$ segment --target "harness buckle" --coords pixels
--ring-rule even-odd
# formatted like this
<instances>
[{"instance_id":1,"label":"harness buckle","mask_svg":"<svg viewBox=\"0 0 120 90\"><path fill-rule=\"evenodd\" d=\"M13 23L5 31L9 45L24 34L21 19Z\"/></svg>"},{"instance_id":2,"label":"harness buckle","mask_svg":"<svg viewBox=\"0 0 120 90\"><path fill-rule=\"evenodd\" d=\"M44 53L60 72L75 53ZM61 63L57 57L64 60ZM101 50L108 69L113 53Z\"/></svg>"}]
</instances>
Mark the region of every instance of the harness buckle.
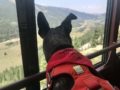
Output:
<instances>
[{"instance_id":1,"label":"harness buckle","mask_svg":"<svg viewBox=\"0 0 120 90\"><path fill-rule=\"evenodd\" d=\"M85 72L84 71L83 68L79 65L75 65L77 66L73 66L73 68L77 74L81 74Z\"/></svg>"}]
</instances>

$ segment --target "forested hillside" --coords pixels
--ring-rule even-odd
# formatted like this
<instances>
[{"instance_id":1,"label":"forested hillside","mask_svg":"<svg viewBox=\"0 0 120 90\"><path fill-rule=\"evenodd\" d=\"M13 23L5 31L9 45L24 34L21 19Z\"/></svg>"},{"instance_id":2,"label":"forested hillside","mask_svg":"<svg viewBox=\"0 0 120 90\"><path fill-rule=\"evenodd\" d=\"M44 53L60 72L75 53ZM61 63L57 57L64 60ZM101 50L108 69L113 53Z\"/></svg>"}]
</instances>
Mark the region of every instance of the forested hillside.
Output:
<instances>
[{"instance_id":1,"label":"forested hillside","mask_svg":"<svg viewBox=\"0 0 120 90\"><path fill-rule=\"evenodd\" d=\"M11 83L17 81L21 79L23 79L23 70L21 53L20 49L19 34L17 18L16 9L15 3L12 2L15 0L0 0L0 87ZM84 54L89 53L90 53L97 50L96 47L99 46L101 47L98 49L101 49L103 41L104 26L105 18L105 14L103 14L95 15L77 11L65 8L61 8L48 6L43 6L36 4L35 6L36 16L39 11L42 11L45 15L51 27L55 27L59 25L69 13L73 13L79 18L71 23L73 26L71 35L74 47ZM46 64L43 52L42 51L42 39L40 38L38 38L38 50L39 60L40 70L45 70L45 66ZM42 88L46 85L45 82L42 82ZM92 63L96 63L101 60L97 58L97 60Z\"/></svg>"}]
</instances>

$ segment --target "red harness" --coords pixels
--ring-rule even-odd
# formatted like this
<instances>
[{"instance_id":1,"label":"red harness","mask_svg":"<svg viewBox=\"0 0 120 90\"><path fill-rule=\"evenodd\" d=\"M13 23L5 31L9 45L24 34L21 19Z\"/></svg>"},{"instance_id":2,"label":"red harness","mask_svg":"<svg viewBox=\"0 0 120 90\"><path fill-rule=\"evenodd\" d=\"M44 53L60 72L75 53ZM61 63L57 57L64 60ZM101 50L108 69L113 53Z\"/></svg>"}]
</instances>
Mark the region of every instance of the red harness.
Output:
<instances>
[{"instance_id":1,"label":"red harness","mask_svg":"<svg viewBox=\"0 0 120 90\"><path fill-rule=\"evenodd\" d=\"M48 85L48 87L49 89L52 83L51 82L51 78L55 77L61 74L67 74L71 76L74 80L74 84L71 90L114 90L112 86L111 86L107 80L104 80L100 78L95 76L89 71L88 67L92 67L93 68L92 64L88 58L84 56L80 53L75 50L76 49L70 48L66 48L68 49L61 50L52 55L51 59L49 61L47 66L47 70L46 74Z\"/></svg>"}]
</instances>

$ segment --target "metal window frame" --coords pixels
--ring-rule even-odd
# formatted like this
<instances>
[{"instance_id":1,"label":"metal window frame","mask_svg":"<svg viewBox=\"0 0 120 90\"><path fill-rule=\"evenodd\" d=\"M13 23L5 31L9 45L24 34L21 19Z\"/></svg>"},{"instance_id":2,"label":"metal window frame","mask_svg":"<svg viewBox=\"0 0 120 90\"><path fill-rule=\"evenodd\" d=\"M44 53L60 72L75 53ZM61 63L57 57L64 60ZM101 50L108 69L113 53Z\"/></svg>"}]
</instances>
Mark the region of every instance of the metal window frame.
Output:
<instances>
[{"instance_id":1,"label":"metal window frame","mask_svg":"<svg viewBox=\"0 0 120 90\"><path fill-rule=\"evenodd\" d=\"M36 28L35 15L35 7L34 0L16 0L17 15L18 19L19 30L20 40L21 45L22 59L24 72L24 76L25 78L34 74L38 73L39 71L38 55L37 42ZM32 84L31 86L27 86L26 89L27 90L40 90L40 85L39 81L35 81L37 82L31 82Z\"/></svg>"},{"instance_id":2,"label":"metal window frame","mask_svg":"<svg viewBox=\"0 0 120 90\"><path fill-rule=\"evenodd\" d=\"M117 40L118 31L120 16L119 17L120 9L119 11L120 7L119 9L120 1L120 0L108 0L107 3L106 17L104 30L104 34L103 47L104 48L108 47L114 43L112 42L116 42ZM109 52L107 52L103 54L102 57L102 61L94 66L96 67L96 68L101 66L105 64L107 61L109 56Z\"/></svg>"}]
</instances>

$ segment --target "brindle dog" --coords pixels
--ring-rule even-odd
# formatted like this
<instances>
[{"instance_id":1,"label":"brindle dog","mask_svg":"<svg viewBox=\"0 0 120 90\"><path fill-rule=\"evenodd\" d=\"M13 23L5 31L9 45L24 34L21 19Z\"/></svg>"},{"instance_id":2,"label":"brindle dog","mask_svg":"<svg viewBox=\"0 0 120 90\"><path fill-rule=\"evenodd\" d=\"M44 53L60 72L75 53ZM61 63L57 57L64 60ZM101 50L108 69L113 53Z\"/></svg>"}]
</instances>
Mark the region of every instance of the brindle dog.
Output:
<instances>
[{"instance_id":1,"label":"brindle dog","mask_svg":"<svg viewBox=\"0 0 120 90\"><path fill-rule=\"evenodd\" d=\"M38 21L39 33L38 31L39 35L43 38L43 49L46 60L48 62L53 53L54 53L59 50L67 48L73 48L72 41L70 35L71 30L72 28L71 21L75 19L77 19L77 17L73 14L72 13L68 15L65 19L61 24L61 25L55 28L50 28L50 27L43 13L41 12L39 12L38 15L37 19ZM66 74L62 75L58 75L60 76L54 78L52 81L52 90L71 90L72 87L74 83L73 79L69 75L65 75ZM94 74L98 76L99 76L97 72L90 68L90 71Z\"/></svg>"}]
</instances>

